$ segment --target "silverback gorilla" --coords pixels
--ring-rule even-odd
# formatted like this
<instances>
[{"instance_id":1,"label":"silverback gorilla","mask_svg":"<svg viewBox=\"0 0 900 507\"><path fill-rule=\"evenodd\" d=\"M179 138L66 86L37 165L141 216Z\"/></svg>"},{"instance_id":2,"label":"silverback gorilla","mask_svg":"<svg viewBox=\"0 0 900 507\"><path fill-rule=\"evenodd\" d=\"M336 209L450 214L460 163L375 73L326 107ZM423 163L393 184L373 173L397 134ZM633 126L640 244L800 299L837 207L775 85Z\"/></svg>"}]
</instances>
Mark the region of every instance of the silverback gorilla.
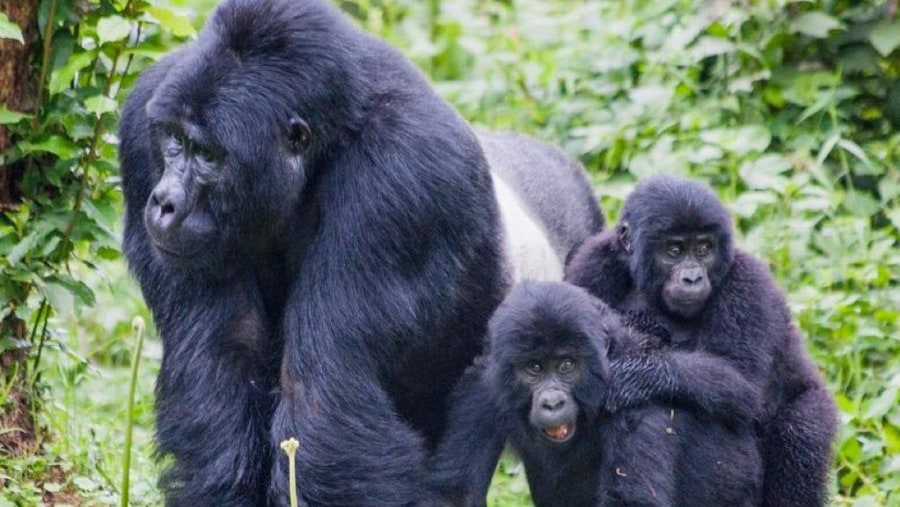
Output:
<instances>
[{"instance_id":1,"label":"silverback gorilla","mask_svg":"<svg viewBox=\"0 0 900 507\"><path fill-rule=\"evenodd\" d=\"M454 393L452 422L432 464L436 489L450 505L483 506L491 471L504 440L521 456L536 507L758 507L762 484L762 466L753 419L745 407L733 407L741 415L722 418L660 400L611 413L605 408L610 379L610 363L663 351L669 344L670 335L637 313L623 317L580 288L561 282L528 282L514 287L490 320L488 355L467 371ZM710 390L711 396L719 397L731 387ZM701 374L720 374L720 365Z\"/></svg>"},{"instance_id":2,"label":"silverback gorilla","mask_svg":"<svg viewBox=\"0 0 900 507\"><path fill-rule=\"evenodd\" d=\"M517 136L476 135L398 52L358 29L325 0L227 0L214 13L196 41L171 54L143 73L124 107L121 122L120 162L126 206L124 250L162 337L164 351L157 387L157 441L159 454L172 460L160 481L168 506L262 506L288 503L286 459L276 459L276 444L287 437L300 438L298 489L306 506L408 506L426 499L424 462L443 434L448 392L481 347L486 322L514 278L529 277L528 263L517 257L520 232L502 230L502 225L524 224L555 252L555 275L560 276L566 250L602 228L602 218L586 179L577 166L547 148ZM572 206L562 214L548 212L544 191ZM498 164L494 183L481 145Z\"/></svg>"},{"instance_id":3,"label":"silverback gorilla","mask_svg":"<svg viewBox=\"0 0 900 507\"><path fill-rule=\"evenodd\" d=\"M672 333L671 352L612 361L607 409L614 411L655 400L680 400L711 412L729 404L727 397L709 396L711 386L734 385L734 398L763 400L754 417L760 424L760 444L764 465L763 507L822 506L826 501L830 447L837 425L835 404L816 368L808 356L785 301L765 266L748 254L733 248L731 217L710 189L689 180L658 176L640 183L626 200L617 227L588 240L574 254L566 268L566 280L584 288L618 310L640 312ZM703 374L712 362L725 360L733 370L717 376Z\"/></svg>"}]
</instances>

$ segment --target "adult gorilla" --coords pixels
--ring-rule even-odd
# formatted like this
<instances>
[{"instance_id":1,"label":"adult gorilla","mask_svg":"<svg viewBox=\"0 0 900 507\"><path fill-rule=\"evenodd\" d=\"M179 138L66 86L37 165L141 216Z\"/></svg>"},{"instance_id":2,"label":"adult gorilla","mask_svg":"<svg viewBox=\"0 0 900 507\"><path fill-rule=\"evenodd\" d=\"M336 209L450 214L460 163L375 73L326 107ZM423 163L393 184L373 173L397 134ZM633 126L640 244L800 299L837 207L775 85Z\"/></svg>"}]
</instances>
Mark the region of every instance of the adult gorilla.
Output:
<instances>
[{"instance_id":1,"label":"adult gorilla","mask_svg":"<svg viewBox=\"0 0 900 507\"><path fill-rule=\"evenodd\" d=\"M299 437L299 491L309 505L407 505L423 497L424 458L442 435L448 390L480 348L486 321L508 287L512 273L507 258L517 236L504 234L488 168L479 141L466 124L395 50L358 30L324 0L232 0L220 5L197 40L145 71L123 109L120 157L126 208L124 250L163 338L164 354L157 386L157 441L160 454L174 458L161 480L168 505L281 505L287 501L285 459L276 460L273 442ZM603 226L583 174L518 137L487 137L485 146L518 145L512 167L548 173L527 178L498 170L498 181L515 190L506 221L529 224L562 251ZM557 216L542 215L541 199L527 188L564 192L581 217L576 227L561 228Z\"/></svg>"}]
</instances>

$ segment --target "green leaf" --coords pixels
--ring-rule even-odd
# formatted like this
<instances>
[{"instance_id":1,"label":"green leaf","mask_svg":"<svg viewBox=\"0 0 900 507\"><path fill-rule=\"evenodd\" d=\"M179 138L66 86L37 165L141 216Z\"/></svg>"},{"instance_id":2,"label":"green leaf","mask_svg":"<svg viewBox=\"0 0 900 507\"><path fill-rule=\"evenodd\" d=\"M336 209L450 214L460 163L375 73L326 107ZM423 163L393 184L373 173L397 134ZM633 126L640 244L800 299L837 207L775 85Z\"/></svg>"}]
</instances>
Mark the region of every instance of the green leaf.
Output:
<instances>
[{"instance_id":1,"label":"green leaf","mask_svg":"<svg viewBox=\"0 0 900 507\"><path fill-rule=\"evenodd\" d=\"M876 398L872 400L866 412L866 418L871 419L879 419L888 413L888 411L894 407L898 399L898 389L892 388L884 391Z\"/></svg>"},{"instance_id":2,"label":"green leaf","mask_svg":"<svg viewBox=\"0 0 900 507\"><path fill-rule=\"evenodd\" d=\"M170 10L160 7L149 7L146 12L155 20L159 23L161 27L178 37L188 37L197 34L187 17L176 14Z\"/></svg>"},{"instance_id":3,"label":"green leaf","mask_svg":"<svg viewBox=\"0 0 900 507\"><path fill-rule=\"evenodd\" d=\"M94 59L94 52L82 52L74 55L64 66L53 71L49 82L48 89L51 94L57 94L68 87L78 72L91 64Z\"/></svg>"},{"instance_id":4,"label":"green leaf","mask_svg":"<svg viewBox=\"0 0 900 507\"><path fill-rule=\"evenodd\" d=\"M0 39L12 39L17 41L21 44L24 44L24 41L21 29L18 25L8 19L5 13L0 12Z\"/></svg>"},{"instance_id":5,"label":"green leaf","mask_svg":"<svg viewBox=\"0 0 900 507\"><path fill-rule=\"evenodd\" d=\"M25 142L20 143L20 147L23 153L45 152L52 153L63 159L75 158L79 147L69 139L62 136L51 136L45 140L37 143Z\"/></svg>"},{"instance_id":6,"label":"green leaf","mask_svg":"<svg viewBox=\"0 0 900 507\"><path fill-rule=\"evenodd\" d=\"M718 146L727 151L739 154L744 154L756 151L761 152L765 150L771 142L771 135L768 129L761 125L748 125L738 128L727 128L713 129L701 132L700 136L703 141Z\"/></svg>"},{"instance_id":7,"label":"green leaf","mask_svg":"<svg viewBox=\"0 0 900 507\"><path fill-rule=\"evenodd\" d=\"M900 20L892 22L883 22L876 25L869 34L869 39L872 45L882 56L887 57L900 45Z\"/></svg>"},{"instance_id":8,"label":"green leaf","mask_svg":"<svg viewBox=\"0 0 900 507\"><path fill-rule=\"evenodd\" d=\"M56 482L47 482L42 485L44 490L50 493L56 493L62 490L62 485Z\"/></svg>"},{"instance_id":9,"label":"green leaf","mask_svg":"<svg viewBox=\"0 0 900 507\"><path fill-rule=\"evenodd\" d=\"M17 123L23 119L32 117L30 115L9 110L6 105L0 105L0 124L13 124Z\"/></svg>"},{"instance_id":10,"label":"green leaf","mask_svg":"<svg viewBox=\"0 0 900 507\"><path fill-rule=\"evenodd\" d=\"M118 16L109 16L100 19L97 24L97 33L100 46L107 42L116 41L127 38L131 31L131 25L129 21L122 17Z\"/></svg>"},{"instance_id":11,"label":"green leaf","mask_svg":"<svg viewBox=\"0 0 900 507\"><path fill-rule=\"evenodd\" d=\"M28 252L32 250L37 243L42 237L34 231L28 235L17 243L16 246L11 249L7 257L8 264L13 265L19 262Z\"/></svg>"},{"instance_id":12,"label":"green leaf","mask_svg":"<svg viewBox=\"0 0 900 507\"><path fill-rule=\"evenodd\" d=\"M873 165L864 151L859 145L848 139L840 139L837 144L841 148L850 153L872 171L873 169ZM877 168L875 169L873 174L878 174Z\"/></svg>"},{"instance_id":13,"label":"green leaf","mask_svg":"<svg viewBox=\"0 0 900 507\"><path fill-rule=\"evenodd\" d=\"M95 304L95 296L91 288L81 281L75 280L67 276L59 275L51 275L45 280L47 288L56 287L64 289L69 294L73 296L79 302L89 305ZM51 296L48 293L48 298ZM59 308L54 305L54 308Z\"/></svg>"},{"instance_id":14,"label":"green leaf","mask_svg":"<svg viewBox=\"0 0 900 507\"><path fill-rule=\"evenodd\" d=\"M891 210L886 213L888 218L897 229L900 230L900 208L896 208Z\"/></svg>"},{"instance_id":15,"label":"green leaf","mask_svg":"<svg viewBox=\"0 0 900 507\"><path fill-rule=\"evenodd\" d=\"M747 161L741 165L740 172L741 177L747 184L750 188L772 190L779 193L783 192L789 181L783 174L793 167L792 162L780 154L766 154L755 160L751 161Z\"/></svg>"},{"instance_id":16,"label":"green leaf","mask_svg":"<svg viewBox=\"0 0 900 507\"><path fill-rule=\"evenodd\" d=\"M113 112L117 110L118 106L117 102L113 99L103 95L99 95L89 98L84 101L85 108L89 111L99 116L105 113Z\"/></svg>"},{"instance_id":17,"label":"green leaf","mask_svg":"<svg viewBox=\"0 0 900 507\"><path fill-rule=\"evenodd\" d=\"M98 488L97 484L91 479L87 477L81 476L75 476L72 481L75 486L79 489L83 491L92 491Z\"/></svg>"},{"instance_id":18,"label":"green leaf","mask_svg":"<svg viewBox=\"0 0 900 507\"><path fill-rule=\"evenodd\" d=\"M97 249L96 253L101 259L108 260L118 260L121 256L119 250L112 247L104 246Z\"/></svg>"},{"instance_id":19,"label":"green leaf","mask_svg":"<svg viewBox=\"0 0 900 507\"><path fill-rule=\"evenodd\" d=\"M801 33L814 38L826 38L830 30L843 29L843 24L833 17L820 11L813 11L802 14L791 23L790 30L793 33Z\"/></svg>"},{"instance_id":20,"label":"green leaf","mask_svg":"<svg viewBox=\"0 0 900 507\"><path fill-rule=\"evenodd\" d=\"M886 460L882 471L885 475L900 472L900 456L896 456L900 451L900 429L888 424L884 426L883 433L887 452L894 455L894 459Z\"/></svg>"},{"instance_id":21,"label":"green leaf","mask_svg":"<svg viewBox=\"0 0 900 507\"><path fill-rule=\"evenodd\" d=\"M736 215L746 218L752 217L760 207L772 205L778 201L778 195L769 191L755 191L751 190L742 193L738 195L734 202L731 203L730 208Z\"/></svg>"},{"instance_id":22,"label":"green leaf","mask_svg":"<svg viewBox=\"0 0 900 507\"><path fill-rule=\"evenodd\" d=\"M877 201L868 194L856 190L850 189L847 192L842 203L845 209L858 216L863 217L869 217L879 212L880 207Z\"/></svg>"}]
</instances>

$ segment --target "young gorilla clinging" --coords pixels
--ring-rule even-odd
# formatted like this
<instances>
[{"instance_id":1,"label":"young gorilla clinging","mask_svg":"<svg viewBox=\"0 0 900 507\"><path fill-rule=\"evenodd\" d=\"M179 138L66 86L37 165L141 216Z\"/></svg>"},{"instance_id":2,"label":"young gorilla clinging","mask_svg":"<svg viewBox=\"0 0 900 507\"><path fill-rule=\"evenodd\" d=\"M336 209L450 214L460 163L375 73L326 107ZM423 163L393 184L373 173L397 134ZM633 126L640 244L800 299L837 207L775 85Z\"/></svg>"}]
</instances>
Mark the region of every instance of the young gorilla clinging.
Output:
<instances>
[{"instance_id":1,"label":"young gorilla clinging","mask_svg":"<svg viewBox=\"0 0 900 507\"><path fill-rule=\"evenodd\" d=\"M566 269L566 280L587 289L618 310L642 312L672 332L672 352L613 362L608 408L614 411L655 399L693 402L704 408L716 408L722 400L707 399L709 377L695 372L713 358L725 359L736 372L722 381L749 383L765 401L755 417L761 424L761 450L765 466L763 507L825 505L827 472L837 423L835 405L818 371L807 354L784 299L765 266L747 253L732 248L731 217L710 189L693 181L659 176L640 183L626 201L617 228L587 240L573 255Z\"/></svg>"},{"instance_id":2,"label":"young gorilla clinging","mask_svg":"<svg viewBox=\"0 0 900 507\"><path fill-rule=\"evenodd\" d=\"M582 289L560 282L523 283L512 291L490 321L490 352L485 360L470 371L464 391L457 390L463 413L476 414L465 427L454 426L439 451L460 460L457 465L480 463L479 456L499 451L495 441L491 447L491 434L507 440L523 459L534 503L539 506L758 506L762 468L752 424L721 424L663 404L652 404L611 415L602 409L608 376L608 359L629 356L657 348L660 342L622 325L618 315ZM454 502L480 506L485 483L481 484L482 490ZM476 468L473 485L486 470Z\"/></svg>"}]
</instances>

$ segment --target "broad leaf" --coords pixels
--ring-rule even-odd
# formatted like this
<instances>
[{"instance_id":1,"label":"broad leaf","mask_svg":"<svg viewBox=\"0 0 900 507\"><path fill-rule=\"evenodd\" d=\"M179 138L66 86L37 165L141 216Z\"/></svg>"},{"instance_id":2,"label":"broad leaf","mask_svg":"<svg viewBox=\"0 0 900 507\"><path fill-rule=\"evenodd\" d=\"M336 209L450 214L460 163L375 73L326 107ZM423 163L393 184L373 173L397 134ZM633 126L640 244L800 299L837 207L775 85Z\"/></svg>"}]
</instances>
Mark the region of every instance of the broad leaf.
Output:
<instances>
[{"instance_id":1,"label":"broad leaf","mask_svg":"<svg viewBox=\"0 0 900 507\"><path fill-rule=\"evenodd\" d=\"M23 119L32 117L30 115L9 110L5 105L0 105L0 124L13 124L17 123Z\"/></svg>"},{"instance_id":2,"label":"broad leaf","mask_svg":"<svg viewBox=\"0 0 900 507\"><path fill-rule=\"evenodd\" d=\"M170 10L160 7L149 7L147 12L152 18L158 22L160 26L174 35L180 37L188 37L196 34L195 30L186 17L176 14Z\"/></svg>"},{"instance_id":3,"label":"broad leaf","mask_svg":"<svg viewBox=\"0 0 900 507\"><path fill-rule=\"evenodd\" d=\"M873 28L869 35L869 39L872 45L882 56L887 57L900 45L900 21L896 21L889 23L880 23Z\"/></svg>"},{"instance_id":4,"label":"broad leaf","mask_svg":"<svg viewBox=\"0 0 900 507\"><path fill-rule=\"evenodd\" d=\"M790 28L791 32L804 34L816 38L826 38L831 30L843 29L843 24L833 17L820 11L813 11L802 14L792 22Z\"/></svg>"},{"instance_id":5,"label":"broad leaf","mask_svg":"<svg viewBox=\"0 0 900 507\"><path fill-rule=\"evenodd\" d=\"M109 16L100 19L97 24L97 32L100 46L107 42L116 41L127 38L131 31L131 26L128 20L119 16Z\"/></svg>"},{"instance_id":6,"label":"broad leaf","mask_svg":"<svg viewBox=\"0 0 900 507\"><path fill-rule=\"evenodd\" d=\"M4 13L0 12L0 39L12 39L17 41L21 44L24 44L23 36L20 27L9 19Z\"/></svg>"}]
</instances>

